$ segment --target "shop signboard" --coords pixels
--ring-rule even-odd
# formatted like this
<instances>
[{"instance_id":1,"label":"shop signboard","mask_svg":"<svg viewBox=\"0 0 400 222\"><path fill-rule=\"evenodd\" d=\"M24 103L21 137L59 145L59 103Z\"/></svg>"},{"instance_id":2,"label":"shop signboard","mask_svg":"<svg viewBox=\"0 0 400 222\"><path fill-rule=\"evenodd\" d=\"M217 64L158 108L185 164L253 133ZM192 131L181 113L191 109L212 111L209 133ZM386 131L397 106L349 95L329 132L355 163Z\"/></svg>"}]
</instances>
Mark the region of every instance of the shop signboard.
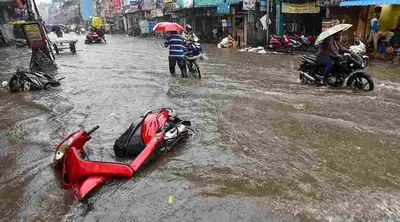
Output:
<instances>
[{"instance_id":1,"label":"shop signboard","mask_svg":"<svg viewBox=\"0 0 400 222\"><path fill-rule=\"evenodd\" d=\"M256 0L243 0L243 10L255 10Z\"/></svg>"},{"instance_id":2,"label":"shop signboard","mask_svg":"<svg viewBox=\"0 0 400 222\"><path fill-rule=\"evenodd\" d=\"M329 28L334 26L340 24L340 20L338 19L324 19L322 22L322 31L324 31Z\"/></svg>"},{"instance_id":3,"label":"shop signboard","mask_svg":"<svg viewBox=\"0 0 400 222\"><path fill-rule=\"evenodd\" d=\"M149 11L156 8L156 2L153 0L143 0L141 3L141 10L144 11Z\"/></svg>"},{"instance_id":4,"label":"shop signboard","mask_svg":"<svg viewBox=\"0 0 400 222\"><path fill-rule=\"evenodd\" d=\"M227 21L226 19L222 19L221 21L222 25L222 27L227 27L228 26Z\"/></svg>"},{"instance_id":5,"label":"shop signboard","mask_svg":"<svg viewBox=\"0 0 400 222\"><path fill-rule=\"evenodd\" d=\"M23 28L26 38L27 42L32 49L42 49L46 47L46 45L43 31L41 27L38 22L30 22L32 23L27 23L23 24Z\"/></svg>"},{"instance_id":6,"label":"shop signboard","mask_svg":"<svg viewBox=\"0 0 400 222\"><path fill-rule=\"evenodd\" d=\"M315 13L320 13L320 7L317 7L315 3L316 2L310 2L308 3L282 3L282 13L292 13L296 14Z\"/></svg>"},{"instance_id":7,"label":"shop signboard","mask_svg":"<svg viewBox=\"0 0 400 222\"><path fill-rule=\"evenodd\" d=\"M218 5L217 6L217 14L230 14L230 5L227 3L222 3Z\"/></svg>"}]
</instances>

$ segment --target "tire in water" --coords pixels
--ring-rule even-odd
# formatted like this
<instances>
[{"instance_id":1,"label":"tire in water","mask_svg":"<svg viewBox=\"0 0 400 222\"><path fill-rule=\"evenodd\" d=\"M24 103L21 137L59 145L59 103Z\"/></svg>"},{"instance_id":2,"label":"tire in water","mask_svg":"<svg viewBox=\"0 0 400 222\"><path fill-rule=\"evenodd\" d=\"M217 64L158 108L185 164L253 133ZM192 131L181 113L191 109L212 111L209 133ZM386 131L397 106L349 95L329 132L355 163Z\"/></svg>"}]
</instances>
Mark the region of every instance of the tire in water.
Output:
<instances>
[{"instance_id":1,"label":"tire in water","mask_svg":"<svg viewBox=\"0 0 400 222\"><path fill-rule=\"evenodd\" d=\"M371 91L374 90L374 83L371 77L368 75L364 73L357 73L349 79L347 85L349 87L353 90ZM368 85L369 86L368 89L366 89L364 88Z\"/></svg>"}]
</instances>

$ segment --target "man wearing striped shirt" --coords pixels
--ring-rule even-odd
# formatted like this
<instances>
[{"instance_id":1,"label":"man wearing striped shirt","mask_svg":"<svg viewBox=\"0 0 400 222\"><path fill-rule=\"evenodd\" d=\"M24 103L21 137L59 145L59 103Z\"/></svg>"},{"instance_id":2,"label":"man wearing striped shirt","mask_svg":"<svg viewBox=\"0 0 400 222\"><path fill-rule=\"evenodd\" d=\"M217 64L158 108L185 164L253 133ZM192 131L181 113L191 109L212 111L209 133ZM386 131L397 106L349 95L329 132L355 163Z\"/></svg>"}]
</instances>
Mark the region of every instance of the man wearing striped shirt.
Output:
<instances>
[{"instance_id":1,"label":"man wearing striped shirt","mask_svg":"<svg viewBox=\"0 0 400 222\"><path fill-rule=\"evenodd\" d=\"M182 73L182 77L187 77L186 65L184 57L185 55L186 47L186 40L183 36L179 35L177 31L172 31L168 37L167 38L166 46L169 46L169 67L171 75L176 75L175 71L175 67L177 63Z\"/></svg>"}]
</instances>

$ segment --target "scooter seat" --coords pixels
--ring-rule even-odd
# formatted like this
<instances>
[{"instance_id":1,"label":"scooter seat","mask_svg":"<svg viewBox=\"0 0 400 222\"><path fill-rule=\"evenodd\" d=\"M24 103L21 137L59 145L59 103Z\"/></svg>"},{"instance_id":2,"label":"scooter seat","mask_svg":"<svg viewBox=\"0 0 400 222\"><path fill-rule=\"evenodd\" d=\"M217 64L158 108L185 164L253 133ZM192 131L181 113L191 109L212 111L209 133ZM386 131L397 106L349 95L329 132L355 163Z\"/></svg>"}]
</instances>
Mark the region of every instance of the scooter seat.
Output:
<instances>
[{"instance_id":1,"label":"scooter seat","mask_svg":"<svg viewBox=\"0 0 400 222\"><path fill-rule=\"evenodd\" d=\"M76 147L70 147L65 154L63 167L62 172L62 177L63 183L66 188L70 188L74 185L76 185L82 182L86 179L92 176L119 177L129 178L133 177L134 171L132 168L125 164L102 162L92 161L88 161L81 158L78 153Z\"/></svg>"},{"instance_id":2,"label":"scooter seat","mask_svg":"<svg viewBox=\"0 0 400 222\"><path fill-rule=\"evenodd\" d=\"M306 62L313 64L317 64L317 56L315 55L304 55L303 58Z\"/></svg>"}]
</instances>

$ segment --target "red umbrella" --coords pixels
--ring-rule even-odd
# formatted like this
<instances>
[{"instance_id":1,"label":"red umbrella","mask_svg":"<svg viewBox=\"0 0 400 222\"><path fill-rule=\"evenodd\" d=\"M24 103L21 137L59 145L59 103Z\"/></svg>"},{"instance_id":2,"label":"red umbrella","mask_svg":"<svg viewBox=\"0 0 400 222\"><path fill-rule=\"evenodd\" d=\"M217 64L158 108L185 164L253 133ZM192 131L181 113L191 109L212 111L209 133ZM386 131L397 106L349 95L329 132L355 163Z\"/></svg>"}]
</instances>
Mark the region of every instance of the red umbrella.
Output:
<instances>
[{"instance_id":1,"label":"red umbrella","mask_svg":"<svg viewBox=\"0 0 400 222\"><path fill-rule=\"evenodd\" d=\"M154 26L153 31L180 31L184 30L184 27L183 27L177 23L165 22L162 22L158 23Z\"/></svg>"}]
</instances>

